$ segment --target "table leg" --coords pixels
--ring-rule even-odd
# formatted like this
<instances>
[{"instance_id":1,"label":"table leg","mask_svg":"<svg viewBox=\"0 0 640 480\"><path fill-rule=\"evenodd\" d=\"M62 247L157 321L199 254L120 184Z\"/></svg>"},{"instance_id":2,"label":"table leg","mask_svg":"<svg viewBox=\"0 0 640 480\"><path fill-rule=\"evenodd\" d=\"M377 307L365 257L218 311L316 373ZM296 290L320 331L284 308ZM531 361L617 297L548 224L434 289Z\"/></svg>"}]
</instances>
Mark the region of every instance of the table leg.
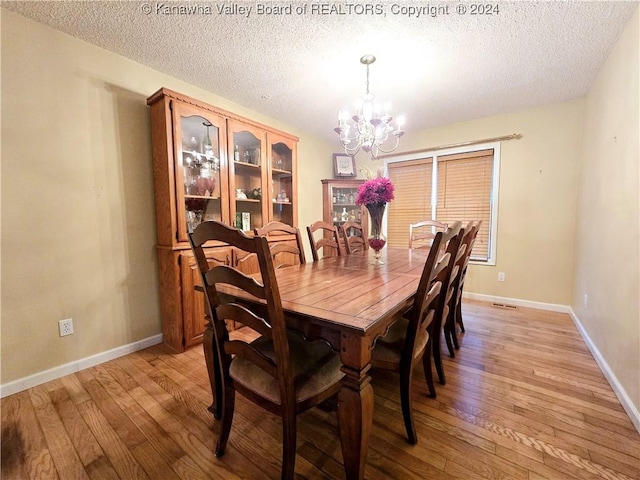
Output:
<instances>
[{"instance_id":1,"label":"table leg","mask_svg":"<svg viewBox=\"0 0 640 480\"><path fill-rule=\"evenodd\" d=\"M346 478L350 480L355 479L363 480L373 419L374 399L371 378L367 373L370 367L370 355L357 356L359 361L353 362L360 365L355 366L351 363L354 359L349 357L343 343L341 355L343 362L342 370L345 374L338 396L338 420ZM365 351L370 351L367 347ZM351 366L346 362L350 362Z\"/></svg>"}]
</instances>

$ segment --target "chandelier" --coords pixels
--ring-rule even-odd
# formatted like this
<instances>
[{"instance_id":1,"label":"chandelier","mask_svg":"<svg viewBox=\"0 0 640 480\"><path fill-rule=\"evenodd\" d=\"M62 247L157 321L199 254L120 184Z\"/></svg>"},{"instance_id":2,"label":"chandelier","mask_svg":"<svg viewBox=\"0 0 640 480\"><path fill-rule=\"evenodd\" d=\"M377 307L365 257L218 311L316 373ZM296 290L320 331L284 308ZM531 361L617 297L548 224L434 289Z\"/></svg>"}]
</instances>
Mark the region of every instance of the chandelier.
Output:
<instances>
[{"instance_id":1,"label":"chandelier","mask_svg":"<svg viewBox=\"0 0 640 480\"><path fill-rule=\"evenodd\" d=\"M376 58L372 55L364 55L359 61L366 66L366 91L355 115L349 119L349 113L343 110L338 114L339 126L333 129L339 136L342 145L347 155L356 155L361 149L370 154L372 159L377 159L380 153L391 153L398 147L400 138L405 132L402 128L404 121L404 117L399 117L396 121L396 127L392 125L393 118L390 114L388 107L384 108L380 105L373 102L374 97L369 90L369 66L375 62ZM392 143L392 137L395 137L395 144Z\"/></svg>"}]
</instances>

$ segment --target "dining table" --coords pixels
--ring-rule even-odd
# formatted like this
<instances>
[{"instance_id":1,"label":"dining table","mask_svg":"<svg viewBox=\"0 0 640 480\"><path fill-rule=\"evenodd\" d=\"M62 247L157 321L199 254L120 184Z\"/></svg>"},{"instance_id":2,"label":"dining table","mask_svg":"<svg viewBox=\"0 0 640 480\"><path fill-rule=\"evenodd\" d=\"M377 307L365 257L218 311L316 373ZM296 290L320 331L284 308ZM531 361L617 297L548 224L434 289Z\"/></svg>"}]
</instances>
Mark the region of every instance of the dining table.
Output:
<instances>
[{"instance_id":1,"label":"dining table","mask_svg":"<svg viewBox=\"0 0 640 480\"><path fill-rule=\"evenodd\" d=\"M363 479L373 421L374 400L370 374L372 351L376 341L412 306L429 249L388 248L381 250L381 264L376 263L371 249L365 250L364 254L327 257L319 260L276 270L276 277L288 328L301 331L308 340L321 339L329 343L340 356L344 375L338 395L338 422L346 479Z\"/></svg>"}]
</instances>

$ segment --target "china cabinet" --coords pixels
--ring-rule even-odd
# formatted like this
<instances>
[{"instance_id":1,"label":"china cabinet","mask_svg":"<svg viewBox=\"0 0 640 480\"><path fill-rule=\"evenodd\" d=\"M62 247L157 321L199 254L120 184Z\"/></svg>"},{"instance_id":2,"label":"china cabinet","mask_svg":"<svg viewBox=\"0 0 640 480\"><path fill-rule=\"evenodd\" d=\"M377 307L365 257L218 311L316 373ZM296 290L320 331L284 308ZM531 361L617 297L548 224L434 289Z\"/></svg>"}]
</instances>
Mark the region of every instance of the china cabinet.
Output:
<instances>
[{"instance_id":1,"label":"china cabinet","mask_svg":"<svg viewBox=\"0 0 640 480\"><path fill-rule=\"evenodd\" d=\"M160 286L161 311L164 343L176 352L201 342L205 324L203 294L196 289L200 281L187 236L202 221L217 220L250 233L273 219L297 226L297 137L170 90L162 88L147 99L151 112L151 126ZM207 247L207 255L211 262L232 265L247 273L258 271L255 258L241 251L221 245L213 244Z\"/></svg>"},{"instance_id":2,"label":"china cabinet","mask_svg":"<svg viewBox=\"0 0 640 480\"><path fill-rule=\"evenodd\" d=\"M368 214L365 207L356 205L357 189L366 180L358 179L322 179L323 199L323 219L325 222L332 223L338 227L347 221L353 221L362 225L364 232L368 232Z\"/></svg>"}]
</instances>

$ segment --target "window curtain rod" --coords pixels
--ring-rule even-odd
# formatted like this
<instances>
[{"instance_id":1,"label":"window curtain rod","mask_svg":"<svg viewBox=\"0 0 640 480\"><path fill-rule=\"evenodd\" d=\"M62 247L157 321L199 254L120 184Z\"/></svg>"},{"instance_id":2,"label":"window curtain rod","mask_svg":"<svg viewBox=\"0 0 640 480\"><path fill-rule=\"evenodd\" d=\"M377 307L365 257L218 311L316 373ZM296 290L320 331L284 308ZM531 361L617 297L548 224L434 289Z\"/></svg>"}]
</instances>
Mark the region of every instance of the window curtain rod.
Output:
<instances>
[{"instance_id":1,"label":"window curtain rod","mask_svg":"<svg viewBox=\"0 0 640 480\"><path fill-rule=\"evenodd\" d=\"M475 145L480 144L500 141L517 140L522 138L522 134L514 133L509 135L490 138L450 144L426 148L418 150L409 151L385 155L380 156L377 158L382 159L396 157L400 155L407 155L425 152L429 152L453 148Z\"/></svg>"}]
</instances>

